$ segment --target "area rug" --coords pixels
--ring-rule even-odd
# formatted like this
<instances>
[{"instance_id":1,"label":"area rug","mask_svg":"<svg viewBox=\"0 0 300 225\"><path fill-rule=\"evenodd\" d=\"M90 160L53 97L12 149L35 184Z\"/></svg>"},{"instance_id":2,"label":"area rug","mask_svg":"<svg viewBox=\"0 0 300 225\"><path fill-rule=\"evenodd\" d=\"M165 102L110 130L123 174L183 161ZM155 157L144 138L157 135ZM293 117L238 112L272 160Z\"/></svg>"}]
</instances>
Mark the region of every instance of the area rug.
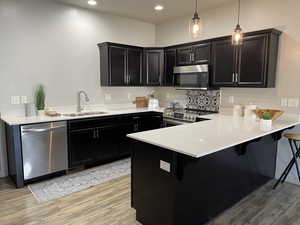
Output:
<instances>
[{"instance_id":1,"label":"area rug","mask_svg":"<svg viewBox=\"0 0 300 225\"><path fill-rule=\"evenodd\" d=\"M130 159L126 159L89 169L79 172L63 176L49 180L36 183L27 186L28 187L39 203L40 202L44 202L71 194L108 181L117 178L130 174L131 170L131 163Z\"/></svg>"}]
</instances>

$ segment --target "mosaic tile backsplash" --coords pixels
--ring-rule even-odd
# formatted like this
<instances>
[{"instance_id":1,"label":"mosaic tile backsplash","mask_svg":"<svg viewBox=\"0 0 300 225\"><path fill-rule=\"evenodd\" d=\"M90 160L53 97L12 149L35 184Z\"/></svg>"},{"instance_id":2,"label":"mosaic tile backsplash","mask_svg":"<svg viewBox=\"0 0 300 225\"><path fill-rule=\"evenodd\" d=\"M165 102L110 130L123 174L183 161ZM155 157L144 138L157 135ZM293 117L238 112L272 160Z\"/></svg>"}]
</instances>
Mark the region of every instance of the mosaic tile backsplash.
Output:
<instances>
[{"instance_id":1,"label":"mosaic tile backsplash","mask_svg":"<svg viewBox=\"0 0 300 225\"><path fill-rule=\"evenodd\" d=\"M187 108L194 109L203 110L208 111L219 112L220 106L221 92L218 90L210 90L206 91L198 90L190 90L188 91L187 92Z\"/></svg>"}]
</instances>

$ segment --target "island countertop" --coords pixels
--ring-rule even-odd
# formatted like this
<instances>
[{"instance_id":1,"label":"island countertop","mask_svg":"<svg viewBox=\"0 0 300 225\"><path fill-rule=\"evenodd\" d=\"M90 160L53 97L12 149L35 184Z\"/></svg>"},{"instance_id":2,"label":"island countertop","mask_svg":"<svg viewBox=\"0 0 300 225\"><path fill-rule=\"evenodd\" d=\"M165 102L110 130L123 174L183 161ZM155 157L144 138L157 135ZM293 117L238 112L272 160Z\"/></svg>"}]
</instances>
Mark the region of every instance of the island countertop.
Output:
<instances>
[{"instance_id":1,"label":"island countertop","mask_svg":"<svg viewBox=\"0 0 300 225\"><path fill-rule=\"evenodd\" d=\"M202 118L207 118L211 120L188 124L142 132L126 135L130 138L180 153L197 158L220 151L224 149L250 141L294 126L300 124L299 115L297 114L288 114L283 116L274 122L271 130L265 131L261 130L260 127L259 120L250 120L242 118L219 114L214 114L216 115L202 116Z\"/></svg>"}]
</instances>

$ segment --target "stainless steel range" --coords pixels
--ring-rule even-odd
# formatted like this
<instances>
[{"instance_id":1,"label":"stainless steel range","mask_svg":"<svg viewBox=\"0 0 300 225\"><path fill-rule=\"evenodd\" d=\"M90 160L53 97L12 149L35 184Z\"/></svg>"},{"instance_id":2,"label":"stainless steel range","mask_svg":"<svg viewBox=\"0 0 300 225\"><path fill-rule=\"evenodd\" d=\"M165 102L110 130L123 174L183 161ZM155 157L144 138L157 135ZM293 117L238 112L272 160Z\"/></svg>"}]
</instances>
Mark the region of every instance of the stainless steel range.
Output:
<instances>
[{"instance_id":1,"label":"stainless steel range","mask_svg":"<svg viewBox=\"0 0 300 225\"><path fill-rule=\"evenodd\" d=\"M163 114L164 120L164 126L167 127L179 125L187 123L191 123L208 120L210 119L203 118L199 117L202 116L216 113L218 112L200 110L196 109L191 109L187 108L183 109L176 109L174 110L170 108L167 108L164 112L164 116Z\"/></svg>"}]
</instances>

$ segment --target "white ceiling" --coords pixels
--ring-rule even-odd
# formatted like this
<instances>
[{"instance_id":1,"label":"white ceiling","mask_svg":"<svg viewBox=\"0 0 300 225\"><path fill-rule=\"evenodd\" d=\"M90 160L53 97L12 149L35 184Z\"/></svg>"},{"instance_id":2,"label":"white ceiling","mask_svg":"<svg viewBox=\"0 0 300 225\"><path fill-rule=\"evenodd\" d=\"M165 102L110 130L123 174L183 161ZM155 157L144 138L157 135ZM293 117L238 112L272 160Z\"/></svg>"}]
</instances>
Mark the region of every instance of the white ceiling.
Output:
<instances>
[{"instance_id":1,"label":"white ceiling","mask_svg":"<svg viewBox=\"0 0 300 225\"><path fill-rule=\"evenodd\" d=\"M58 0L64 3L70 4L99 11L127 17L140 20L151 23L157 24L179 17L191 14L192 15L194 11L195 5L195 0L97 0L99 4L95 7L92 7L87 4L87 0ZM200 11L216 7L226 3L234 0L198 0L199 9ZM156 4L160 4L164 6L164 10L157 12L153 8Z\"/></svg>"}]
</instances>

